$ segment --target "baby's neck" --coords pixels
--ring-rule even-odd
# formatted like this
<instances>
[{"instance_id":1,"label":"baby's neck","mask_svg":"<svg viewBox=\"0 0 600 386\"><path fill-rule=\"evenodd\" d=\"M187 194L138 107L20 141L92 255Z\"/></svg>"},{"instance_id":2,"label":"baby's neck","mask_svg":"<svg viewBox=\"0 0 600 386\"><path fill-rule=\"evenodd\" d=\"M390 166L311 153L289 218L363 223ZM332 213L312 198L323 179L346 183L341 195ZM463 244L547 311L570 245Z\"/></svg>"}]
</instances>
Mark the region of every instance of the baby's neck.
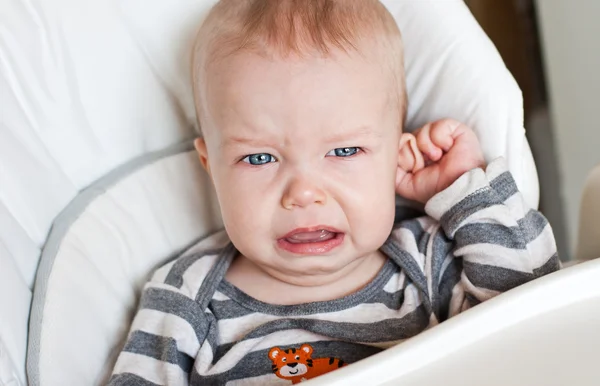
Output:
<instances>
[{"instance_id":1,"label":"baby's neck","mask_svg":"<svg viewBox=\"0 0 600 386\"><path fill-rule=\"evenodd\" d=\"M377 251L369 255L357 260L345 267L342 272L338 273L333 280L325 281L327 283L310 286L299 286L274 277L242 255L240 255L233 261L226 274L226 280L250 296L265 303L280 305L293 305L338 299L356 292L372 281L377 275L387 260L381 252ZM286 296L280 296L284 292Z\"/></svg>"}]
</instances>

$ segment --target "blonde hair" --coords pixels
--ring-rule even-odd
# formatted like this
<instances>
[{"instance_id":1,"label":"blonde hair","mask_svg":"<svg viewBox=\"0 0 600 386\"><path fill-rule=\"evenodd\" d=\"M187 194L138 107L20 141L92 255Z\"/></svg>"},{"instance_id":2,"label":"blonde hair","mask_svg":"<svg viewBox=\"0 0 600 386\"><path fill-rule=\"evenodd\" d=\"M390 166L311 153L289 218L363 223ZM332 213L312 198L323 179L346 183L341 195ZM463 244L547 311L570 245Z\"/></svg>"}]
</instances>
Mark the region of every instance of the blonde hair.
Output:
<instances>
[{"instance_id":1,"label":"blonde hair","mask_svg":"<svg viewBox=\"0 0 600 386\"><path fill-rule=\"evenodd\" d=\"M369 47L379 48L385 55L382 59L388 66L396 86L395 90L402 126L406 116L406 102L403 59L403 49L401 35L396 23L392 16L378 0L220 0L211 10L198 32L192 57L192 75L196 110L199 127L203 116L202 103L204 96L204 85L208 68L216 62L241 51L248 51L267 56L272 55L284 58L290 55L316 55L329 56L333 48L346 52L360 52L361 43L367 41Z\"/></svg>"}]
</instances>

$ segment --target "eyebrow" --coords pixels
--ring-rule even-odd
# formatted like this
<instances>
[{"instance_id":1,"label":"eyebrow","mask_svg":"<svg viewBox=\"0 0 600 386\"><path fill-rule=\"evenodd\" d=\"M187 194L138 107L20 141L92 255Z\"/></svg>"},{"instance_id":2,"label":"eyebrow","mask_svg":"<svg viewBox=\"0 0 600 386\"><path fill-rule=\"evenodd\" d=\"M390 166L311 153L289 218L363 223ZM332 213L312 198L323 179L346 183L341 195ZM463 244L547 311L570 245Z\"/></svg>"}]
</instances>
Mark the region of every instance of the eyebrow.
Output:
<instances>
[{"instance_id":1,"label":"eyebrow","mask_svg":"<svg viewBox=\"0 0 600 386\"><path fill-rule=\"evenodd\" d=\"M361 126L356 129L348 132L338 132L326 137L323 141L326 143L333 143L350 140L353 140L365 137L372 137L379 138L383 135L375 131L369 126ZM226 139L222 146L224 148L239 145L245 145L253 147L273 147L273 141L239 136L234 136Z\"/></svg>"},{"instance_id":2,"label":"eyebrow","mask_svg":"<svg viewBox=\"0 0 600 386\"><path fill-rule=\"evenodd\" d=\"M347 140L353 140L358 138L367 137L372 137L379 138L383 135L373 130L372 126L361 126L356 129L346 132L335 133L325 138L324 141L328 143L332 143L339 142Z\"/></svg>"},{"instance_id":3,"label":"eyebrow","mask_svg":"<svg viewBox=\"0 0 600 386\"><path fill-rule=\"evenodd\" d=\"M238 145L246 145L254 147L267 147L272 146L272 142L268 142L261 139L242 137L235 136L237 137L230 137L225 140L222 147L226 147Z\"/></svg>"}]
</instances>

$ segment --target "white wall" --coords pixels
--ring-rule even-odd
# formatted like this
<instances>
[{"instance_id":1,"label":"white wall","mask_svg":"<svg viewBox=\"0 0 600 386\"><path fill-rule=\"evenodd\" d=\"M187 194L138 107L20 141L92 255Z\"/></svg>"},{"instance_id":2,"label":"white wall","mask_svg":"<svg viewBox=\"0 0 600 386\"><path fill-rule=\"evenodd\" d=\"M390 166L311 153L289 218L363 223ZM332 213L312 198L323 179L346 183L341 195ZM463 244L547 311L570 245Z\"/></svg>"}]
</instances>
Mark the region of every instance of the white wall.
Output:
<instances>
[{"instance_id":1,"label":"white wall","mask_svg":"<svg viewBox=\"0 0 600 386\"><path fill-rule=\"evenodd\" d=\"M548 84L556 147L558 151L562 198L564 202L566 225L570 250L574 250L575 246L579 214L579 206L583 185L588 174L593 166L600 163L600 22L600 0L537 0L536 4L541 33L542 47Z\"/></svg>"}]
</instances>

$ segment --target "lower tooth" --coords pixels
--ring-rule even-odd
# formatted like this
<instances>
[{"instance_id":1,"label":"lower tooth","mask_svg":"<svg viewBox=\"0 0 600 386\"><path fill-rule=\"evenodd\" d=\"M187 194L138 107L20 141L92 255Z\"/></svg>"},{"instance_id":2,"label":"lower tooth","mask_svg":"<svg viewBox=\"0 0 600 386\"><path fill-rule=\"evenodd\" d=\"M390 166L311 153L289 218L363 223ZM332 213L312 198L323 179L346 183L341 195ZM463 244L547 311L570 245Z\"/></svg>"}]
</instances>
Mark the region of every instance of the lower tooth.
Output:
<instances>
[{"instance_id":1,"label":"lower tooth","mask_svg":"<svg viewBox=\"0 0 600 386\"><path fill-rule=\"evenodd\" d=\"M318 242L331 239L335 237L335 233L323 230L319 232L319 233L316 237L308 239L296 238L287 238L287 240L291 243L309 243Z\"/></svg>"}]
</instances>

